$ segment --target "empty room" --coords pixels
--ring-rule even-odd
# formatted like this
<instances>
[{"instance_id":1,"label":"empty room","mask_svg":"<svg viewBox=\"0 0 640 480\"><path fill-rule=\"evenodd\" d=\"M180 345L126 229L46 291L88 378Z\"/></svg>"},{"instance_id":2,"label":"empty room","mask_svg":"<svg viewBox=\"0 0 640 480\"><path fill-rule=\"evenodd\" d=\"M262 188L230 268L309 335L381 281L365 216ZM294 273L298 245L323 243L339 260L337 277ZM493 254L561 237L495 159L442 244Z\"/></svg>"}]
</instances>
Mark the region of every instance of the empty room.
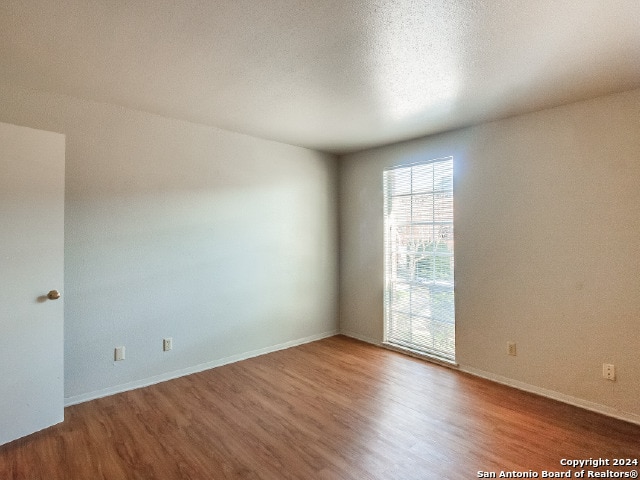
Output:
<instances>
[{"instance_id":1,"label":"empty room","mask_svg":"<svg viewBox=\"0 0 640 480\"><path fill-rule=\"evenodd\" d=\"M4 0L0 6L0 368L0 479L350 479L637 478L640 454L640 1L332 0L206 0L168 1Z\"/></svg>"}]
</instances>

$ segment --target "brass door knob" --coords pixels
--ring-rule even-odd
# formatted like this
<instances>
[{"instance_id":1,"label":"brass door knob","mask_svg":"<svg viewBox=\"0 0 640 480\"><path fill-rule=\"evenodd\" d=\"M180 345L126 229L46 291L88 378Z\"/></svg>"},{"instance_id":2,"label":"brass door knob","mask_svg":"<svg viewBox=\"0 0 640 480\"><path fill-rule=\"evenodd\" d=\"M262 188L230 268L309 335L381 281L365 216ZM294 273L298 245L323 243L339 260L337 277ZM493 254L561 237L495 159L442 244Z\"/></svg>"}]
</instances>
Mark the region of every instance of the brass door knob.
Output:
<instances>
[{"instance_id":1,"label":"brass door knob","mask_svg":"<svg viewBox=\"0 0 640 480\"><path fill-rule=\"evenodd\" d=\"M53 300L59 299L61 295L59 291L55 290L52 290L48 292L47 297L48 299Z\"/></svg>"}]
</instances>

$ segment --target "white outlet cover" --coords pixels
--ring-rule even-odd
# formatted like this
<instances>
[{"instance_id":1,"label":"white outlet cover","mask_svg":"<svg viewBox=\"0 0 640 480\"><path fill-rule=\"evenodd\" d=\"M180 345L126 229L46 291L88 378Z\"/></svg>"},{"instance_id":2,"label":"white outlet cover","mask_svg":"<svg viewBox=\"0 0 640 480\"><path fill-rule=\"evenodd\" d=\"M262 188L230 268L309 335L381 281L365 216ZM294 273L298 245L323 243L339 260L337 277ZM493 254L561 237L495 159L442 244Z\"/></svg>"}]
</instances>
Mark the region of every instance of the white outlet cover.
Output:
<instances>
[{"instance_id":1,"label":"white outlet cover","mask_svg":"<svg viewBox=\"0 0 640 480\"><path fill-rule=\"evenodd\" d=\"M126 347L122 346L121 347L117 347L115 348L114 357L115 361L120 361L125 360L125 348Z\"/></svg>"},{"instance_id":2,"label":"white outlet cover","mask_svg":"<svg viewBox=\"0 0 640 480\"><path fill-rule=\"evenodd\" d=\"M615 379L615 366L612 364L603 364L603 377L606 379L614 381Z\"/></svg>"}]
</instances>

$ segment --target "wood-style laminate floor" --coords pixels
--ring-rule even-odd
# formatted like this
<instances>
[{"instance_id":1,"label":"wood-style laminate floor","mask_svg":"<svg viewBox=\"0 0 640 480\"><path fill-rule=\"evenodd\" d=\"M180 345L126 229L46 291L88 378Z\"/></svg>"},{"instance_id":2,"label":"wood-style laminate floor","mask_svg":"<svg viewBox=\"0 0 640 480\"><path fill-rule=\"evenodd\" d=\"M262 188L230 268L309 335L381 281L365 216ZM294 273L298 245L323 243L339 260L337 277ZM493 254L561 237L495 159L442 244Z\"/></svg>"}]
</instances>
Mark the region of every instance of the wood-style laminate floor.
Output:
<instances>
[{"instance_id":1,"label":"wood-style laminate floor","mask_svg":"<svg viewBox=\"0 0 640 480\"><path fill-rule=\"evenodd\" d=\"M65 423L0 447L0 479L85 479L370 479L481 479L479 472L523 472L543 478L543 471L562 472L583 470L560 465L561 459L640 458L640 427L526 393L341 336L337 336L148 387L69 407L65 411ZM639 466L584 467L587 472L630 472Z\"/></svg>"}]
</instances>

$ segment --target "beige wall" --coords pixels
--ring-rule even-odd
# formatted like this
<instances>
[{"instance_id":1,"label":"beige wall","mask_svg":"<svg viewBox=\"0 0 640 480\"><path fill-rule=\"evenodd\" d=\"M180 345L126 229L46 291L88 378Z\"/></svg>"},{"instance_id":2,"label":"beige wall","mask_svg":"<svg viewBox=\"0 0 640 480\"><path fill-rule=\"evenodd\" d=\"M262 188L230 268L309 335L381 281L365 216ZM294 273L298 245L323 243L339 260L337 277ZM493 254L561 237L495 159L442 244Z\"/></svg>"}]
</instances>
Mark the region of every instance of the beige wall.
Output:
<instances>
[{"instance_id":1,"label":"beige wall","mask_svg":"<svg viewBox=\"0 0 640 480\"><path fill-rule=\"evenodd\" d=\"M503 382L625 418L640 421L640 232L640 89L434 136L346 156L340 159L341 260L340 325L344 333L377 343L383 339L382 171L384 167L450 155L454 155L457 359L462 369ZM618 380L612 383L600 377L604 362L616 364ZM517 341L517 357L506 355L506 341Z\"/></svg>"},{"instance_id":2,"label":"beige wall","mask_svg":"<svg viewBox=\"0 0 640 480\"><path fill-rule=\"evenodd\" d=\"M318 337L337 332L337 215L335 158L330 155L113 106L0 85L0 121L66 134L65 253L65 394L68 403L110 393ZM113 362L113 348L126 345L127 360ZM162 337L173 337L174 351L162 353Z\"/></svg>"},{"instance_id":3,"label":"beige wall","mask_svg":"<svg viewBox=\"0 0 640 480\"><path fill-rule=\"evenodd\" d=\"M455 159L457 361L464 370L636 421L640 418L640 363L640 291L638 277L640 258L640 89L344 157L339 162L340 251L337 244L336 165L333 156L117 107L0 85L0 121L63 133L67 139L65 218L65 394L72 402L244 356L335 332L338 290L336 257L340 258L340 327L344 332L376 343L382 341L382 170L388 166L450 155ZM602 362L616 364L618 379L613 383L601 379ZM127 345L127 361L113 363L113 347ZM168 354L161 351L162 336L173 336L175 349ZM506 356L506 341L517 341L518 357Z\"/></svg>"}]
</instances>

